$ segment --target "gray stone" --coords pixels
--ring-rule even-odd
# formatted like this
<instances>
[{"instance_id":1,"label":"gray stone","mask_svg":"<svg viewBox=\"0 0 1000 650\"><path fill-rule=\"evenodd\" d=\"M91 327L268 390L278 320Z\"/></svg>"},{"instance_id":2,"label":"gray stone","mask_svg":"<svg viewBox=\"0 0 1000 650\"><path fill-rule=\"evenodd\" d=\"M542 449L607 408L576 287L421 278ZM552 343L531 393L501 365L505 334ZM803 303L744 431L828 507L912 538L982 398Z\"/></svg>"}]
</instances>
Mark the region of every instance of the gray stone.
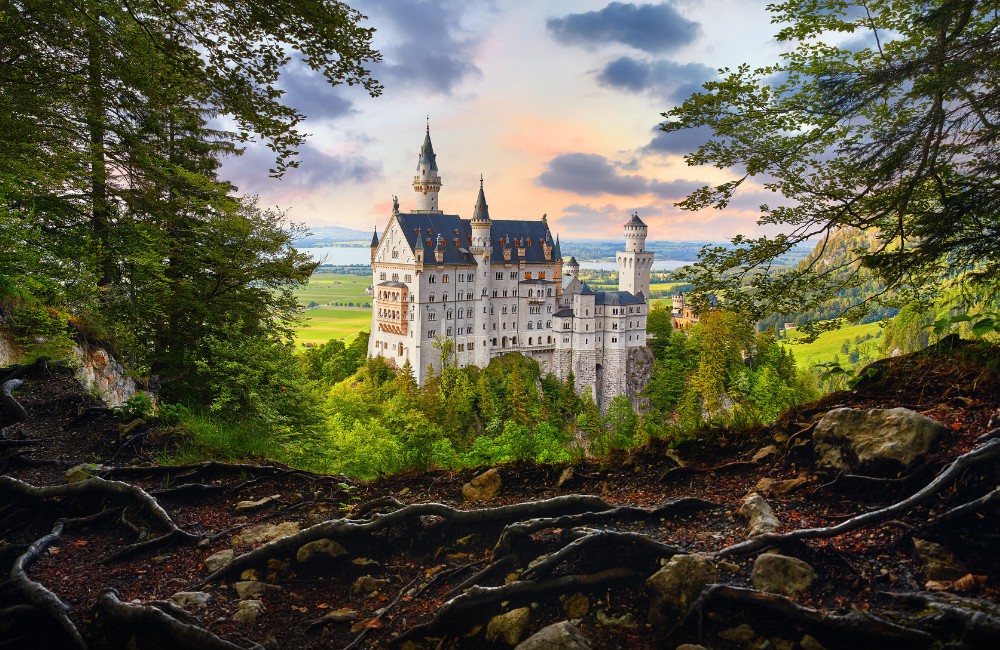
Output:
<instances>
[{"instance_id":1,"label":"gray stone","mask_svg":"<svg viewBox=\"0 0 1000 650\"><path fill-rule=\"evenodd\" d=\"M946 582L956 580L968 574L967 569L957 562L951 552L942 545L919 538L912 538L917 553L923 565L926 580Z\"/></svg>"},{"instance_id":2,"label":"gray stone","mask_svg":"<svg viewBox=\"0 0 1000 650\"><path fill-rule=\"evenodd\" d=\"M487 641L493 641L501 637L511 646L516 646L520 640L530 620L530 608L524 607L493 617L487 625L486 637Z\"/></svg>"},{"instance_id":3,"label":"gray stone","mask_svg":"<svg viewBox=\"0 0 1000 650\"><path fill-rule=\"evenodd\" d=\"M567 621L562 621L543 628L516 646L516 650L588 650L592 647L589 641L576 626Z\"/></svg>"},{"instance_id":4,"label":"gray stone","mask_svg":"<svg viewBox=\"0 0 1000 650\"><path fill-rule=\"evenodd\" d=\"M300 529L298 522L293 522L289 521L276 524L263 524L246 528L232 538L231 543L232 546L252 545L253 546L261 544L298 533Z\"/></svg>"},{"instance_id":5,"label":"gray stone","mask_svg":"<svg viewBox=\"0 0 1000 650\"><path fill-rule=\"evenodd\" d=\"M66 484L78 482L91 478L104 469L104 465L100 464L82 463L65 471L64 477Z\"/></svg>"},{"instance_id":6,"label":"gray stone","mask_svg":"<svg viewBox=\"0 0 1000 650\"><path fill-rule=\"evenodd\" d=\"M754 537L772 532L780 528L780 523L767 502L757 492L750 492L743 500L739 513L749 520L749 528L748 537Z\"/></svg>"},{"instance_id":7,"label":"gray stone","mask_svg":"<svg viewBox=\"0 0 1000 650\"><path fill-rule=\"evenodd\" d=\"M169 597L169 601L178 606L184 609L201 608L207 607L207 603L211 598L211 594L204 592L194 592L183 591L175 593Z\"/></svg>"},{"instance_id":8,"label":"gray stone","mask_svg":"<svg viewBox=\"0 0 1000 650\"><path fill-rule=\"evenodd\" d=\"M207 570L212 574L230 563L234 556L234 551L231 549L224 549L205 558L204 563Z\"/></svg>"},{"instance_id":9,"label":"gray stone","mask_svg":"<svg viewBox=\"0 0 1000 650\"><path fill-rule=\"evenodd\" d=\"M748 643L754 639L756 634L752 627L746 623L741 625L721 631L718 634L722 639L736 643Z\"/></svg>"},{"instance_id":10,"label":"gray stone","mask_svg":"<svg viewBox=\"0 0 1000 650\"><path fill-rule=\"evenodd\" d=\"M774 445L767 445L756 452L751 459L752 462L759 463L777 454L777 447Z\"/></svg>"},{"instance_id":11,"label":"gray stone","mask_svg":"<svg viewBox=\"0 0 1000 650\"><path fill-rule=\"evenodd\" d=\"M238 596L241 600L252 599L259 597L270 591L282 590L280 586L268 583L252 580L235 582L233 586Z\"/></svg>"},{"instance_id":12,"label":"gray stone","mask_svg":"<svg viewBox=\"0 0 1000 650\"><path fill-rule=\"evenodd\" d=\"M390 583L389 580L385 579L376 578L372 576L361 576L356 579L352 586L352 593L363 595L368 595L377 592Z\"/></svg>"},{"instance_id":13,"label":"gray stone","mask_svg":"<svg viewBox=\"0 0 1000 650\"><path fill-rule=\"evenodd\" d=\"M556 483L556 488L561 488L565 484L574 478L574 468L570 465L563 469Z\"/></svg>"},{"instance_id":14,"label":"gray stone","mask_svg":"<svg viewBox=\"0 0 1000 650\"><path fill-rule=\"evenodd\" d=\"M790 595L795 595L803 592L809 588L818 576L810 565L796 558L775 554L764 553L758 556L755 561L751 573L751 581L756 589L767 592Z\"/></svg>"},{"instance_id":15,"label":"gray stone","mask_svg":"<svg viewBox=\"0 0 1000 650\"><path fill-rule=\"evenodd\" d=\"M567 597L563 604L563 608L566 614L569 619L581 619L588 613L590 605L588 597L582 593L578 592L568 597Z\"/></svg>"},{"instance_id":16,"label":"gray stone","mask_svg":"<svg viewBox=\"0 0 1000 650\"><path fill-rule=\"evenodd\" d=\"M251 625L256 623L259 615L266 611L262 601L255 599L247 599L239 601L237 611L233 617L233 621L245 625Z\"/></svg>"},{"instance_id":17,"label":"gray stone","mask_svg":"<svg viewBox=\"0 0 1000 650\"><path fill-rule=\"evenodd\" d=\"M675 555L659 570L646 581L646 587L652 595L649 613L649 622L655 628L662 631L671 628L687 611L690 606L708 584L718 582L718 572L716 566L703 555Z\"/></svg>"},{"instance_id":18,"label":"gray stone","mask_svg":"<svg viewBox=\"0 0 1000 650\"><path fill-rule=\"evenodd\" d=\"M255 501L246 500L238 502L235 507L237 511L254 511L263 508L279 499L280 495L275 495L267 496Z\"/></svg>"},{"instance_id":19,"label":"gray stone","mask_svg":"<svg viewBox=\"0 0 1000 650\"><path fill-rule=\"evenodd\" d=\"M485 501L491 499L498 493L502 483L500 475L496 468L492 468L487 471L477 476L462 487L462 494L466 502Z\"/></svg>"},{"instance_id":20,"label":"gray stone","mask_svg":"<svg viewBox=\"0 0 1000 650\"><path fill-rule=\"evenodd\" d=\"M761 478L754 487L755 492L777 496L781 496L797 490L808 483L808 479L802 476L792 479L778 480L767 477Z\"/></svg>"},{"instance_id":21,"label":"gray stone","mask_svg":"<svg viewBox=\"0 0 1000 650\"><path fill-rule=\"evenodd\" d=\"M905 408L862 410L846 408L830 410L818 422L813 433L814 449L818 457L817 465L847 471L862 471L887 475L900 468L911 465L917 458L928 452L948 430L944 425L930 418Z\"/></svg>"},{"instance_id":22,"label":"gray stone","mask_svg":"<svg viewBox=\"0 0 1000 650\"><path fill-rule=\"evenodd\" d=\"M296 560L301 563L307 562L315 558L319 555L334 558L349 554L341 544L327 538L323 538L305 544L298 549L296 556Z\"/></svg>"}]
</instances>

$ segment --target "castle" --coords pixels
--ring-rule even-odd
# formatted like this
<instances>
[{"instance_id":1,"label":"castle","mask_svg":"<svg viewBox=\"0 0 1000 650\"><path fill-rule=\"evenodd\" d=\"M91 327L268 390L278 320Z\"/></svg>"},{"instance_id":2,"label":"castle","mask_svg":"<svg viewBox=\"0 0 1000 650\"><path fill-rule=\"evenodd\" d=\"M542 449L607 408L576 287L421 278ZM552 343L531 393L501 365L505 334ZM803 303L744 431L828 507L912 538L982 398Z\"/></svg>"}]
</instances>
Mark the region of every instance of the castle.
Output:
<instances>
[{"instance_id":1,"label":"castle","mask_svg":"<svg viewBox=\"0 0 1000 650\"><path fill-rule=\"evenodd\" d=\"M432 372L440 371L443 352L450 352L454 365L486 367L492 358L513 351L535 359L543 370L564 380L573 374L577 391L588 391L602 409L616 396L625 394L636 401L651 372L652 354L646 346L649 282L653 254L644 250L647 227L635 214L625 226L625 251L618 253L619 291L594 291L578 278L579 266L574 257L564 264L557 235L554 240L544 214L540 220L498 220L490 217L482 180L471 219L444 213L438 206L442 184L428 128L419 155L416 174L412 183L417 199L414 211L402 213L395 198L390 219L380 240L376 231L372 238L373 306L368 355L384 357L391 366L402 367L408 361L419 384Z\"/></svg>"}]
</instances>

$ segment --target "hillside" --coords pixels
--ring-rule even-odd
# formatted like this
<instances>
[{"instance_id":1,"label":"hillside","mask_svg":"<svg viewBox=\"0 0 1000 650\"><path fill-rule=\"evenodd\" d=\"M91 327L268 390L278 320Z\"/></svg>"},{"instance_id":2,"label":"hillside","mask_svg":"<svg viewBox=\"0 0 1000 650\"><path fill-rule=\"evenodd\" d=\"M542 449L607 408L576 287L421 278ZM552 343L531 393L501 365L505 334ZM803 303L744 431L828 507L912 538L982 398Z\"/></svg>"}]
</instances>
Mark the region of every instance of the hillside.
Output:
<instances>
[{"instance_id":1,"label":"hillside","mask_svg":"<svg viewBox=\"0 0 1000 650\"><path fill-rule=\"evenodd\" d=\"M777 648L996 647L1000 640L996 504L1000 450L1000 379L995 348L949 341L923 353L878 362L862 384L786 413L775 426L748 432L713 431L677 447L658 440L632 453L562 465L511 464L498 466L499 490L474 502L463 499L463 486L485 469L411 474L364 482L271 466L208 464L172 467L155 464L182 434L154 421L135 420L104 409L62 368L42 364L0 370L0 378L28 416L18 423L15 403L7 400L0 437L4 472L0 480L0 559L12 579L0 586L0 635L6 648L90 648L505 648L552 623L569 620L564 636L582 635L593 648L671 648L686 642L714 648L772 647ZM819 468L817 418L837 407L904 407L936 419L948 429L943 441L902 469L874 464L859 472ZM786 596L754 566L782 562L809 577L799 564L763 553L769 549L805 562L817 577L795 595ZM750 538L740 505L754 489L769 503L778 522L775 532ZM83 461L97 464L67 475L67 469ZM749 524L766 523L759 510ZM23 387L6 382L23 375Z\"/></svg>"}]
</instances>

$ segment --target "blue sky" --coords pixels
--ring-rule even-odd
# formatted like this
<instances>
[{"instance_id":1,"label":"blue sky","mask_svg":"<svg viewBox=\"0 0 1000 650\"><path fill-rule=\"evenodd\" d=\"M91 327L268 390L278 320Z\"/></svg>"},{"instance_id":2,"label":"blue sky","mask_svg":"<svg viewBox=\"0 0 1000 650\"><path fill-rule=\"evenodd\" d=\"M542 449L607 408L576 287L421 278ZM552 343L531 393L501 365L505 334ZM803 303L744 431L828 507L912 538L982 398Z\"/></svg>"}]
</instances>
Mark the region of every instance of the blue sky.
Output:
<instances>
[{"instance_id":1,"label":"blue sky","mask_svg":"<svg viewBox=\"0 0 1000 650\"><path fill-rule=\"evenodd\" d=\"M267 150L251 148L244 157L227 162L224 171L246 193L260 195L263 203L287 209L291 220L309 225L339 225L369 230L387 223L394 193L405 211L413 206L412 178L427 116L442 178L441 209L469 217L482 173L491 216L507 219L536 219L546 212L554 230L566 238L618 238L630 212L637 211L650 227L650 239L721 240L740 234L759 234L755 209L766 193L751 185L746 196L724 211L684 212L672 205L698 186L730 178L721 170L687 167L681 156L705 137L698 133L663 134L656 129L662 112L679 103L723 67L772 62L780 52L763 0L677 0L649 4L612 2L521 0L373 0L353 3L376 29L376 44L385 58L373 71L386 90L375 100L354 88L327 88L318 76L294 65L282 81L287 101L309 116L303 127L311 136L301 152L300 165L279 181L266 177L271 161Z\"/></svg>"}]
</instances>

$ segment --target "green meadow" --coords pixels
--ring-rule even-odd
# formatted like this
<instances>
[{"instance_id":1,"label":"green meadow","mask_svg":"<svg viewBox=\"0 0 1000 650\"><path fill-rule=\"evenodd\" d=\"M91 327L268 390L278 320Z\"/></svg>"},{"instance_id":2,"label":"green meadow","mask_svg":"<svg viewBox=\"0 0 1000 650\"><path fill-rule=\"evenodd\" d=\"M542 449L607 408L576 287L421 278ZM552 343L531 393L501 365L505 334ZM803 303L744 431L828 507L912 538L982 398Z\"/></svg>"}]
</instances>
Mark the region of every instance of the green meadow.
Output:
<instances>
[{"instance_id":1,"label":"green meadow","mask_svg":"<svg viewBox=\"0 0 1000 650\"><path fill-rule=\"evenodd\" d=\"M836 330L821 333L814 342L806 343L796 343L805 336L796 329L788 330L786 338L781 341L793 355L799 368L808 369L818 363L833 361L836 356L840 361L846 368L848 364L847 354L842 351L845 340L852 350L857 346L855 342L858 337L864 339L867 335L873 337L861 344L869 346L871 358L876 359L880 357L878 347L882 339L874 337L880 333L880 324L875 322L866 324L848 325Z\"/></svg>"},{"instance_id":2,"label":"green meadow","mask_svg":"<svg viewBox=\"0 0 1000 650\"><path fill-rule=\"evenodd\" d=\"M370 276L343 275L318 272L313 274L308 284L298 290L296 296L300 305L304 308L302 322L295 328L297 345L302 346L308 343L318 345L333 339L351 340L359 331L369 329L371 321L371 307L361 305L370 304L371 298L364 291L371 283ZM313 303L318 306L306 308Z\"/></svg>"}]
</instances>

